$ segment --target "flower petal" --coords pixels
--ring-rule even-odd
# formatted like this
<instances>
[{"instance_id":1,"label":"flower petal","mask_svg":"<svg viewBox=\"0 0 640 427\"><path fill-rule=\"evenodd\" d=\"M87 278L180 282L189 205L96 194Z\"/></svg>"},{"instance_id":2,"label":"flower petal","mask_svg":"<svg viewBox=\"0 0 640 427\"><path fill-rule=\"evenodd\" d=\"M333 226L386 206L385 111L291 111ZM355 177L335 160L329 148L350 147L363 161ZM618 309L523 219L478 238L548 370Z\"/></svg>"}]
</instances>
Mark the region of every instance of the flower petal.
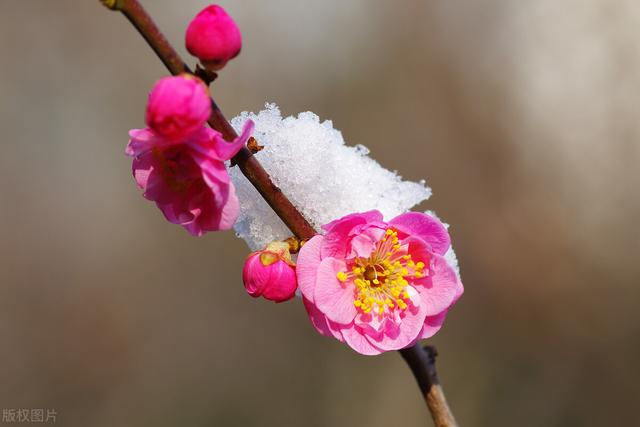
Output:
<instances>
[{"instance_id":1,"label":"flower petal","mask_svg":"<svg viewBox=\"0 0 640 427\"><path fill-rule=\"evenodd\" d=\"M358 257L365 258L369 257L376 247L379 241L381 240L385 233L384 229L377 226L370 226L367 224L361 231L350 240L350 249L347 255L349 257ZM361 228L359 226L355 228Z\"/></svg>"},{"instance_id":2,"label":"flower petal","mask_svg":"<svg viewBox=\"0 0 640 427\"><path fill-rule=\"evenodd\" d=\"M316 235L304 244L300 250L297 258L296 269L299 289L305 298L312 302L314 301L314 292L318 272L318 268L321 262L320 251L322 244L323 236Z\"/></svg>"},{"instance_id":3,"label":"flower petal","mask_svg":"<svg viewBox=\"0 0 640 427\"><path fill-rule=\"evenodd\" d=\"M142 129L131 129L129 132L130 139L126 147L125 152L126 156L139 156L150 150L153 147L162 142L162 138L158 137L152 130L148 128Z\"/></svg>"},{"instance_id":4,"label":"flower petal","mask_svg":"<svg viewBox=\"0 0 640 427\"><path fill-rule=\"evenodd\" d=\"M228 196L226 202L223 203L218 216L219 219L216 228L218 230L229 230L233 227L240 213L240 204L235 192L235 187L229 182L228 191Z\"/></svg>"},{"instance_id":5,"label":"flower petal","mask_svg":"<svg viewBox=\"0 0 640 427\"><path fill-rule=\"evenodd\" d=\"M420 279L414 279L413 283L417 288L421 296L423 303L426 307L426 314L429 316L434 316L449 308L455 300L457 296L461 295L461 285L454 271L448 264L444 258L435 254L432 259L430 273L428 276Z\"/></svg>"},{"instance_id":6,"label":"flower petal","mask_svg":"<svg viewBox=\"0 0 640 427\"><path fill-rule=\"evenodd\" d=\"M429 244L434 252L439 255L444 255L450 246L450 238L447 230L441 222L435 218L429 215L417 212L407 212L396 217L390 221L390 225L402 232L409 235L419 237Z\"/></svg>"},{"instance_id":7,"label":"flower petal","mask_svg":"<svg viewBox=\"0 0 640 427\"><path fill-rule=\"evenodd\" d=\"M142 155L144 156L134 158L132 162L132 172L135 180L139 188L146 189L148 183L149 177L153 170L153 165L152 156L146 155Z\"/></svg>"},{"instance_id":8,"label":"flower petal","mask_svg":"<svg viewBox=\"0 0 640 427\"><path fill-rule=\"evenodd\" d=\"M326 336L333 337L342 342L344 341L338 325L328 320L325 315L318 310L313 303L303 296L303 302L312 324L319 333Z\"/></svg>"},{"instance_id":9,"label":"flower petal","mask_svg":"<svg viewBox=\"0 0 640 427\"><path fill-rule=\"evenodd\" d=\"M328 233L333 231L336 227L346 222L349 222L354 219L358 219L358 223L364 223L378 221L382 221L383 217L379 211L375 210L365 212L361 213L355 213L347 215L323 225L322 229Z\"/></svg>"},{"instance_id":10,"label":"flower petal","mask_svg":"<svg viewBox=\"0 0 640 427\"><path fill-rule=\"evenodd\" d=\"M341 330L342 336L344 337L344 341L354 350L359 353L365 355L377 355L382 353L383 351L370 342L357 326L353 325L349 326Z\"/></svg>"},{"instance_id":11,"label":"flower petal","mask_svg":"<svg viewBox=\"0 0 640 427\"><path fill-rule=\"evenodd\" d=\"M395 323L391 318L387 318L386 321L384 333L380 335L368 335L367 338L373 345L383 350L396 350L404 348L413 343L417 339L422 330L425 321L426 313L426 307L420 300L418 292L409 285L406 289L409 294L412 301L416 301L416 306L412 303L400 314L401 320Z\"/></svg>"},{"instance_id":12,"label":"flower petal","mask_svg":"<svg viewBox=\"0 0 640 427\"><path fill-rule=\"evenodd\" d=\"M382 214L378 211L374 210L369 212L351 214L326 224L321 228L326 232L321 252L323 258L329 257L344 258L347 256L347 252L349 245L351 239L349 235L351 231L355 226L366 224L370 222L382 220Z\"/></svg>"},{"instance_id":13,"label":"flower petal","mask_svg":"<svg viewBox=\"0 0 640 427\"><path fill-rule=\"evenodd\" d=\"M219 160L229 160L239 152L246 143L254 129L254 124L252 120L247 120L244 125L242 132L237 138L230 142L225 141L219 133L215 140L213 148L216 155Z\"/></svg>"},{"instance_id":14,"label":"flower petal","mask_svg":"<svg viewBox=\"0 0 640 427\"><path fill-rule=\"evenodd\" d=\"M327 258L322 260L318 268L316 283L314 291L314 303L319 310L326 315L328 319L341 324L347 324L352 322L357 312L354 303L354 285L348 282L344 283L340 282L336 276L337 272L346 270L346 266L343 261L333 258Z\"/></svg>"},{"instance_id":15,"label":"flower petal","mask_svg":"<svg viewBox=\"0 0 640 427\"><path fill-rule=\"evenodd\" d=\"M437 315L433 316L427 316L421 332L418 337L418 339L424 339L429 338L436 334L440 329L444 323L447 312L447 309L441 313Z\"/></svg>"},{"instance_id":16,"label":"flower petal","mask_svg":"<svg viewBox=\"0 0 640 427\"><path fill-rule=\"evenodd\" d=\"M354 320L354 324L360 328L365 333L369 335L374 335L382 333L382 330L385 323L385 318L381 316L376 313L372 312L367 313L359 312L356 316Z\"/></svg>"}]
</instances>

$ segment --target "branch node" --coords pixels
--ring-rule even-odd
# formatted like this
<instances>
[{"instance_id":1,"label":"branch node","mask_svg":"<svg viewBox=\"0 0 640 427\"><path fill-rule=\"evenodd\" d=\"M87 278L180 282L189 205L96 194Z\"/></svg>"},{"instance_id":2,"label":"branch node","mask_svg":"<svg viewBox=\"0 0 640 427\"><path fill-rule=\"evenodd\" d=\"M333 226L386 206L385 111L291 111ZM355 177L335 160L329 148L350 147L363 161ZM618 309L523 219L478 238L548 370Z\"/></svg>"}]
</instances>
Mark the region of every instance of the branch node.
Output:
<instances>
[{"instance_id":1,"label":"branch node","mask_svg":"<svg viewBox=\"0 0 640 427\"><path fill-rule=\"evenodd\" d=\"M207 86L211 84L218 76L218 74L214 71L204 68L199 64L197 64L195 70L194 74L204 82Z\"/></svg>"},{"instance_id":2,"label":"branch node","mask_svg":"<svg viewBox=\"0 0 640 427\"><path fill-rule=\"evenodd\" d=\"M251 151L252 155L264 149L264 146L258 144L257 140L252 136L248 140L247 144L247 148Z\"/></svg>"},{"instance_id":3,"label":"branch node","mask_svg":"<svg viewBox=\"0 0 640 427\"><path fill-rule=\"evenodd\" d=\"M306 240L299 239L294 236L290 237L283 241L288 244L290 253L293 254L298 253L300 249L306 242Z\"/></svg>"}]
</instances>

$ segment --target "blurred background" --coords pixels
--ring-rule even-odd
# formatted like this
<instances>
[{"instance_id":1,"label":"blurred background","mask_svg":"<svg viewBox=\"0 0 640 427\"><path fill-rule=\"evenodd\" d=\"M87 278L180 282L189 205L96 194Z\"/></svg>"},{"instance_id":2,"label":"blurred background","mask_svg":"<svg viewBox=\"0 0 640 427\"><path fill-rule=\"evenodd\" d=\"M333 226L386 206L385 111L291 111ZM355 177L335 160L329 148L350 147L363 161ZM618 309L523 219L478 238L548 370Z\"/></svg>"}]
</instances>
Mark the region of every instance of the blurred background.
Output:
<instances>
[{"instance_id":1,"label":"blurred background","mask_svg":"<svg viewBox=\"0 0 640 427\"><path fill-rule=\"evenodd\" d=\"M640 3L632 0L442 1L382 1L362 0L313 2L244 0L220 2L243 28L243 53L226 68L212 90L227 116L261 109L266 101L277 102L285 115L311 110L334 123L350 144L365 144L383 165L414 181L425 177L435 195L420 208L435 210L451 227L466 292L433 342L439 349L438 369L451 405L462 426L604 426L636 424L640 384L640 230L640 120ZM152 203L143 199L130 174L130 160L123 155L129 128L143 127L146 96L153 83L167 72L124 17L103 8L98 1L0 1L0 130L0 408L55 408L59 425L70 426L420 426L430 422L414 380L397 353L362 358L340 343L315 334L299 301L276 305L246 296L240 278L247 247L230 232L194 239L179 227L168 224ZM206 1L143 1L181 54L185 27Z\"/></svg>"}]
</instances>

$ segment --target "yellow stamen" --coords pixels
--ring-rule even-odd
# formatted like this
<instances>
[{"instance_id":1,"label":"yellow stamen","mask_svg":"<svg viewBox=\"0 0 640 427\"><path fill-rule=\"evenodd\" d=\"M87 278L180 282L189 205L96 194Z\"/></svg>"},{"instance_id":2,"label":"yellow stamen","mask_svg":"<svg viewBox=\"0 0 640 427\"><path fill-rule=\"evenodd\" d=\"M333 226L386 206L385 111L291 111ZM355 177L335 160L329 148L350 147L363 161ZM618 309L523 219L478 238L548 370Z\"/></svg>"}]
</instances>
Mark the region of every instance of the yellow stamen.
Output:
<instances>
[{"instance_id":1,"label":"yellow stamen","mask_svg":"<svg viewBox=\"0 0 640 427\"><path fill-rule=\"evenodd\" d=\"M355 286L355 297L353 303L360 313L369 313L374 312L381 316L385 316L387 312L391 313L395 310L406 310L410 301L407 289L411 280L422 277L430 273L423 262L415 262L410 254L406 253L407 246L402 246L397 232L392 229L387 229L384 235L368 258L356 258L348 271L337 273L337 278L343 282L351 278Z\"/></svg>"}]
</instances>

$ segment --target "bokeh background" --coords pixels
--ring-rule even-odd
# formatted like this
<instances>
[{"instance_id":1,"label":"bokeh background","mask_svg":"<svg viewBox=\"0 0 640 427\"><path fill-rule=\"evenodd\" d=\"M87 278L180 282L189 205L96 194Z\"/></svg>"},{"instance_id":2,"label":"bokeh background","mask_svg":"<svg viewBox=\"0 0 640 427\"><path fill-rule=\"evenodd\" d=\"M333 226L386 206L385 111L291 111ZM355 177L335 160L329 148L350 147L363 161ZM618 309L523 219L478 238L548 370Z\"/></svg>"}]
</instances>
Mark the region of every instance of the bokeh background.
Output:
<instances>
[{"instance_id":1,"label":"bokeh background","mask_svg":"<svg viewBox=\"0 0 640 427\"><path fill-rule=\"evenodd\" d=\"M285 115L311 110L335 123L350 144L365 144L385 167L398 170L408 179L426 178L435 195L420 208L433 209L450 224L467 291L433 341L440 351L439 371L452 408L463 426L592 426L637 425L640 390L640 231L640 120L640 3L634 0L440 1L245 1L221 1L243 29L245 47L214 84L213 93L228 116L261 109L265 101L277 102ZM127 21L94 1L4 0L0 1L0 408L56 408L59 426L416 426L431 423L412 376L395 352L374 358L357 356L345 346L314 333L299 301L276 305L247 297L239 276L247 247L230 232L196 239L166 221L152 203L143 200L130 175L130 161L123 154L128 129L142 126L147 91L166 71ZM183 31L205 1L144 1L170 40L183 52Z\"/></svg>"}]
</instances>

